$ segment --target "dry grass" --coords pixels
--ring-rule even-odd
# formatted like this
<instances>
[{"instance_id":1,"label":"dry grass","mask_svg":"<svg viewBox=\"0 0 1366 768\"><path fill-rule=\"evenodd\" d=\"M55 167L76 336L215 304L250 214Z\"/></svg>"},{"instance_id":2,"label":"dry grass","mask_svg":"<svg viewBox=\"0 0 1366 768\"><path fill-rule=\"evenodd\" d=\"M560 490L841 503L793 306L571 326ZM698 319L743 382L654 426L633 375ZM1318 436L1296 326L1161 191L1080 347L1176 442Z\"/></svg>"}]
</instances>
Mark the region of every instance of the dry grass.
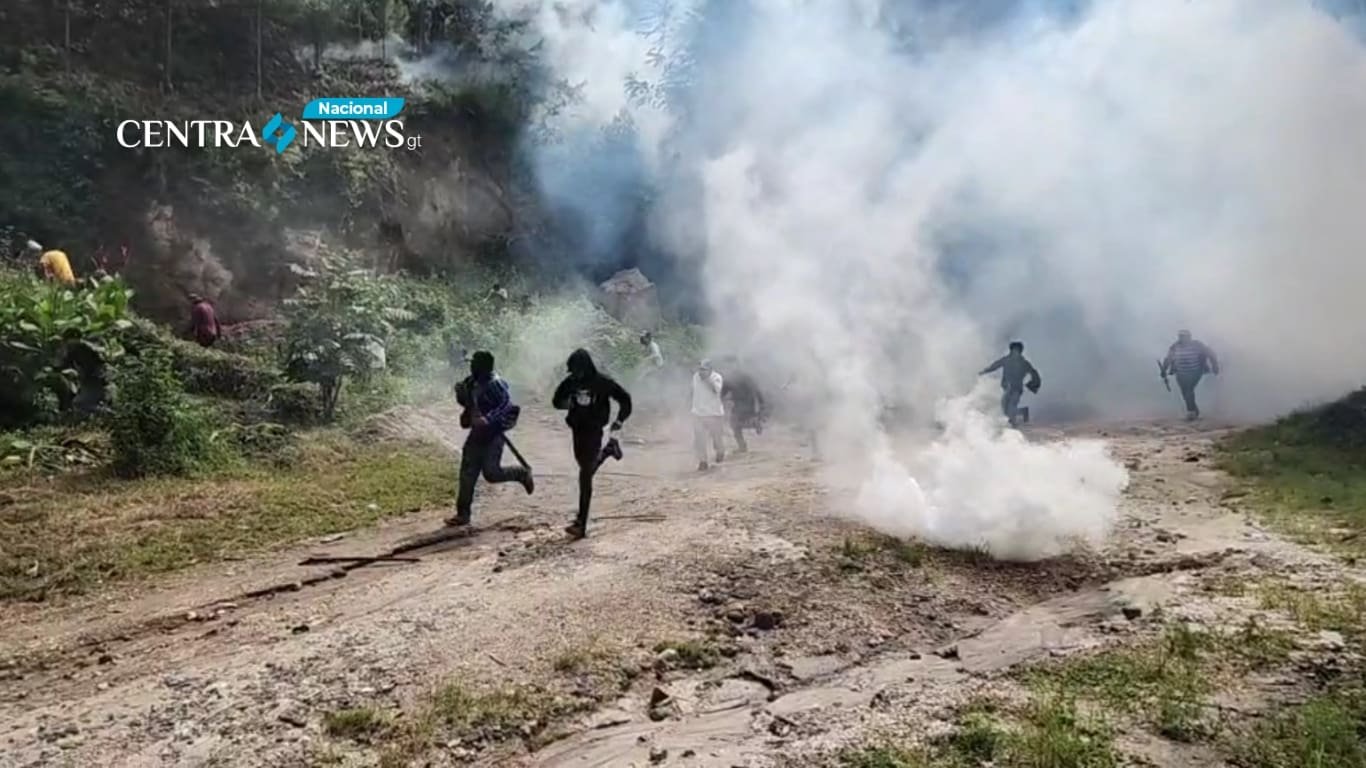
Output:
<instances>
[{"instance_id":1,"label":"dry grass","mask_svg":"<svg viewBox=\"0 0 1366 768\"><path fill-rule=\"evenodd\" d=\"M314 536L351 529L448 501L454 492L454 469L451 459L433 446L392 443L357 445L335 434L321 433L304 442L298 461L286 469L245 468L211 478L118 480L100 472L15 482L0 491L0 600L35 600L90 591L101 586L282 545Z\"/></svg>"}]
</instances>

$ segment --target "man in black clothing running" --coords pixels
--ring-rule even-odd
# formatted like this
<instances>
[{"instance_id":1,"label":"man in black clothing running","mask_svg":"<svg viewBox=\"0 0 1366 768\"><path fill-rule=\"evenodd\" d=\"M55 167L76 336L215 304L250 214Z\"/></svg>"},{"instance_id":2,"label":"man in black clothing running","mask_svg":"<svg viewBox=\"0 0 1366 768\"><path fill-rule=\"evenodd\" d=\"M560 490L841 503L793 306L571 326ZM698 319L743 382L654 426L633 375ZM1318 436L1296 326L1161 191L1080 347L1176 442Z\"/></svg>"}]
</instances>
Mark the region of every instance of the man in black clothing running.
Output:
<instances>
[{"instance_id":1,"label":"man in black clothing running","mask_svg":"<svg viewBox=\"0 0 1366 768\"><path fill-rule=\"evenodd\" d=\"M631 397L614 379L598 371L589 353L583 349L576 349L567 360L568 376L558 385L552 399L555 408L567 411L566 422L571 429L574 456L579 468L579 503L577 520L565 529L572 538L583 538L586 534L592 491L592 479L599 465L608 457L620 459L622 455L619 442L612 437L605 447L602 443L604 429L611 421L611 432L616 433L630 416L632 409ZM611 420L611 400L618 402L617 419Z\"/></svg>"},{"instance_id":2,"label":"man in black clothing running","mask_svg":"<svg viewBox=\"0 0 1366 768\"><path fill-rule=\"evenodd\" d=\"M475 486L481 473L487 483L519 482L530 495L534 490L534 481L530 468L522 466L503 467L501 463L506 431L515 426L521 409L512 402L509 386L494 370L494 356L488 351L477 351L470 358L470 375L455 386L457 402L463 409L460 418L462 428L468 429L469 433L462 448L455 516L445 521L448 526L463 527L470 525Z\"/></svg>"},{"instance_id":3,"label":"man in black clothing running","mask_svg":"<svg viewBox=\"0 0 1366 768\"><path fill-rule=\"evenodd\" d=\"M745 429L752 429L758 434L762 434L763 422L765 415L765 402L757 383L741 366L740 360L733 357L722 360L727 367L724 373L724 382L721 394L737 446L737 453L747 453L747 444L743 433Z\"/></svg>"}]
</instances>

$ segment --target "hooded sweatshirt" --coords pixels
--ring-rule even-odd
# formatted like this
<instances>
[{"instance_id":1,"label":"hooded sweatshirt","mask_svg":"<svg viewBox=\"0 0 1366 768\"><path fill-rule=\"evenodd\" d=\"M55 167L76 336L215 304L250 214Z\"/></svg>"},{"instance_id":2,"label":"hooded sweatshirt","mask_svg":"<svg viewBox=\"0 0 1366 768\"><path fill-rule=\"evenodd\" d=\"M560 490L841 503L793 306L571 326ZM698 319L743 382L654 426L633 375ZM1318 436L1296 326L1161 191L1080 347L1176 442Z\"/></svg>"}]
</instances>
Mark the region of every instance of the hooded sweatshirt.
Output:
<instances>
[{"instance_id":1,"label":"hooded sweatshirt","mask_svg":"<svg viewBox=\"0 0 1366 768\"><path fill-rule=\"evenodd\" d=\"M631 397L614 379L598 371L589 353L585 350L579 349L572 353L567 366L572 373L558 385L551 401L556 409L567 410L566 423L573 430L595 429L600 430L607 426L611 418L611 401L615 400L618 405L617 422L625 422L632 413Z\"/></svg>"}]
</instances>

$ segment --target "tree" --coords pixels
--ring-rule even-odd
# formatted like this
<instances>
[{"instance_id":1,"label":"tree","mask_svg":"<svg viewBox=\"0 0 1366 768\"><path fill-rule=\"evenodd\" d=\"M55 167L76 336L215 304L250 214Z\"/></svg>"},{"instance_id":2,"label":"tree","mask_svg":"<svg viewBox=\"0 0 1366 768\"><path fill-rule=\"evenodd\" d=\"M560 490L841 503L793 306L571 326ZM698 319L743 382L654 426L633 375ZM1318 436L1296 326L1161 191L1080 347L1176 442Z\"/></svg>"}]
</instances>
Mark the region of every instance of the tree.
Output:
<instances>
[{"instance_id":1,"label":"tree","mask_svg":"<svg viewBox=\"0 0 1366 768\"><path fill-rule=\"evenodd\" d=\"M316 273L294 267L294 271L309 280L294 297L285 301L287 326L283 365L290 380L317 383L324 420L334 418L341 390L347 378L364 378L381 365L386 342L394 331L393 321L407 317L390 285L369 271L351 268L345 260L326 261L321 272Z\"/></svg>"}]
</instances>

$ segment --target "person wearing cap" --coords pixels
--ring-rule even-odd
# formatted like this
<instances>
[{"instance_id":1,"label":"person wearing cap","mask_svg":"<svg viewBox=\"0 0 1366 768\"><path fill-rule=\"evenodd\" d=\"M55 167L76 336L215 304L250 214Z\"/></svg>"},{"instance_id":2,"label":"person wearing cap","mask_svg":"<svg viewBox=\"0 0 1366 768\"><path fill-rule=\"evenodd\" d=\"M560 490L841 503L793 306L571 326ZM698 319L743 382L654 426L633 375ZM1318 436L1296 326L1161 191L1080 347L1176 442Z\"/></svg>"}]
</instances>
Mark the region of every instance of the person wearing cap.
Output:
<instances>
[{"instance_id":1,"label":"person wearing cap","mask_svg":"<svg viewBox=\"0 0 1366 768\"><path fill-rule=\"evenodd\" d=\"M708 437L713 445L716 463L723 463L725 454L724 443L725 409L722 398L724 383L722 375L712 369L710 360L702 360L692 378L692 401L691 414L693 418L694 451L697 459L699 472L709 468L707 448Z\"/></svg>"},{"instance_id":2,"label":"person wearing cap","mask_svg":"<svg viewBox=\"0 0 1366 768\"><path fill-rule=\"evenodd\" d=\"M1193 339L1190 330L1179 330L1177 341L1171 345L1161 367L1162 376L1174 373L1186 407L1186 419L1191 422L1201 416L1195 397L1195 389L1205 373L1218 375L1219 371L1218 361L1212 350L1202 342Z\"/></svg>"}]
</instances>

